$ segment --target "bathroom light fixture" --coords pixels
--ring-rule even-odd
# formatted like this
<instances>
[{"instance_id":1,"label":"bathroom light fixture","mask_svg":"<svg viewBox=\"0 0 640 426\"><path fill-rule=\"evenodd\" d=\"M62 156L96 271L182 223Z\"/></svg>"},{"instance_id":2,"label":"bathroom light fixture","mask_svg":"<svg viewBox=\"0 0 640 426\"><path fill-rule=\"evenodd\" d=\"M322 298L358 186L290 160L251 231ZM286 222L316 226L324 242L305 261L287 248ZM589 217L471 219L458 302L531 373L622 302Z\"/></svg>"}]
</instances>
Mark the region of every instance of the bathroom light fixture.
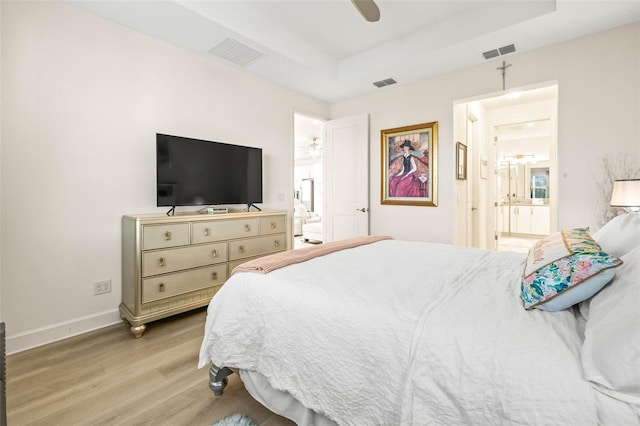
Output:
<instances>
[{"instance_id":1,"label":"bathroom light fixture","mask_svg":"<svg viewBox=\"0 0 640 426\"><path fill-rule=\"evenodd\" d=\"M535 163L536 161L535 155L531 154L517 154L513 155L510 155L502 157L502 161L504 162L515 163L525 164L526 163Z\"/></svg>"},{"instance_id":2,"label":"bathroom light fixture","mask_svg":"<svg viewBox=\"0 0 640 426\"><path fill-rule=\"evenodd\" d=\"M614 181L610 205L613 207L621 207L636 212L640 211L640 179L626 179L624 180L618 180Z\"/></svg>"}]
</instances>

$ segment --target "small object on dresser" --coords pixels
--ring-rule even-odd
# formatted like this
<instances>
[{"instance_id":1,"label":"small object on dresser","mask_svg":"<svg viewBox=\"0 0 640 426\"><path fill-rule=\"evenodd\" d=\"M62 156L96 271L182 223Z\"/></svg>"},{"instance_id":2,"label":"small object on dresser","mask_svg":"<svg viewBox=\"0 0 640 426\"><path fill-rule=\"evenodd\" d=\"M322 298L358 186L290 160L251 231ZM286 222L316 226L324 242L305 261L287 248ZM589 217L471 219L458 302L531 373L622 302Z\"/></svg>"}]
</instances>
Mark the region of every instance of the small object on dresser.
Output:
<instances>
[{"instance_id":1,"label":"small object on dresser","mask_svg":"<svg viewBox=\"0 0 640 426\"><path fill-rule=\"evenodd\" d=\"M228 208L216 207L208 207L207 209L207 213L210 214L221 214L228 213Z\"/></svg>"}]
</instances>

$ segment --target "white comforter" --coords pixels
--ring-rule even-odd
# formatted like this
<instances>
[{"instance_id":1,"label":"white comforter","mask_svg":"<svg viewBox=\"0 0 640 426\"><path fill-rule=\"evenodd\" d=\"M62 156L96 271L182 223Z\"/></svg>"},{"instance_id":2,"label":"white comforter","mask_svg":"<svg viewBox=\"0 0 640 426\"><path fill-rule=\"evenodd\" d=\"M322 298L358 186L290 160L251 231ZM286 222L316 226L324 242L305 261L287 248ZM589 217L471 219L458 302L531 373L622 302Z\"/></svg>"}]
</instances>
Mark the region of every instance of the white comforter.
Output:
<instances>
[{"instance_id":1,"label":"white comforter","mask_svg":"<svg viewBox=\"0 0 640 426\"><path fill-rule=\"evenodd\" d=\"M417 242L387 240L339 252L264 274L244 273L232 276L210 303L200 358L200 368L209 363L260 372L275 389L285 390L304 405L343 425L597 425L596 398L581 373L580 352L581 343L574 315L570 312L524 311L518 295L525 255Z\"/></svg>"}]
</instances>

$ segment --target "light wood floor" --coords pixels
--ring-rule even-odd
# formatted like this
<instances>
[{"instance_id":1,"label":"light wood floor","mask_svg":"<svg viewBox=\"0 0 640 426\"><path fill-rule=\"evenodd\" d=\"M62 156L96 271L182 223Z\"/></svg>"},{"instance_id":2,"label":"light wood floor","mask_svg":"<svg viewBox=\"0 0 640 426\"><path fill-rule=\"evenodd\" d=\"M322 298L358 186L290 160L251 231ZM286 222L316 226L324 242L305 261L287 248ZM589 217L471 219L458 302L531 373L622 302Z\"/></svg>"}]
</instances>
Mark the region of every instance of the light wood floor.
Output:
<instances>
[{"instance_id":1,"label":"light wood floor","mask_svg":"<svg viewBox=\"0 0 640 426\"><path fill-rule=\"evenodd\" d=\"M134 339L124 323L9 356L7 360L7 408L9 425L169 425L210 426L218 420L234 413L244 413L263 426L294 425L291 421L274 414L253 399L247 392L236 374L229 377L229 384L222 398L214 399L209 389L207 368L197 369L199 347L202 340L206 313L205 309L148 324L145 334L139 339Z\"/></svg>"}]
</instances>

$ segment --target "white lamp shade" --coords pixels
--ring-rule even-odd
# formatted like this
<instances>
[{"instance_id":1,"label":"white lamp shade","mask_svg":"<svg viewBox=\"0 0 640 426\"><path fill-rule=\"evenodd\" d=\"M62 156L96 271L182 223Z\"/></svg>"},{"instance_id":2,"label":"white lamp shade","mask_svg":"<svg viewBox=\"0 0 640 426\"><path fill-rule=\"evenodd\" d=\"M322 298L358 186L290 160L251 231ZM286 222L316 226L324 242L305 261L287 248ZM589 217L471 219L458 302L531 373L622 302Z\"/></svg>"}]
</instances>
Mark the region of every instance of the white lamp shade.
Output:
<instances>
[{"instance_id":1,"label":"white lamp shade","mask_svg":"<svg viewBox=\"0 0 640 426\"><path fill-rule=\"evenodd\" d=\"M613 207L640 207L640 179L630 179L628 180L616 180L614 183L610 205Z\"/></svg>"}]
</instances>

